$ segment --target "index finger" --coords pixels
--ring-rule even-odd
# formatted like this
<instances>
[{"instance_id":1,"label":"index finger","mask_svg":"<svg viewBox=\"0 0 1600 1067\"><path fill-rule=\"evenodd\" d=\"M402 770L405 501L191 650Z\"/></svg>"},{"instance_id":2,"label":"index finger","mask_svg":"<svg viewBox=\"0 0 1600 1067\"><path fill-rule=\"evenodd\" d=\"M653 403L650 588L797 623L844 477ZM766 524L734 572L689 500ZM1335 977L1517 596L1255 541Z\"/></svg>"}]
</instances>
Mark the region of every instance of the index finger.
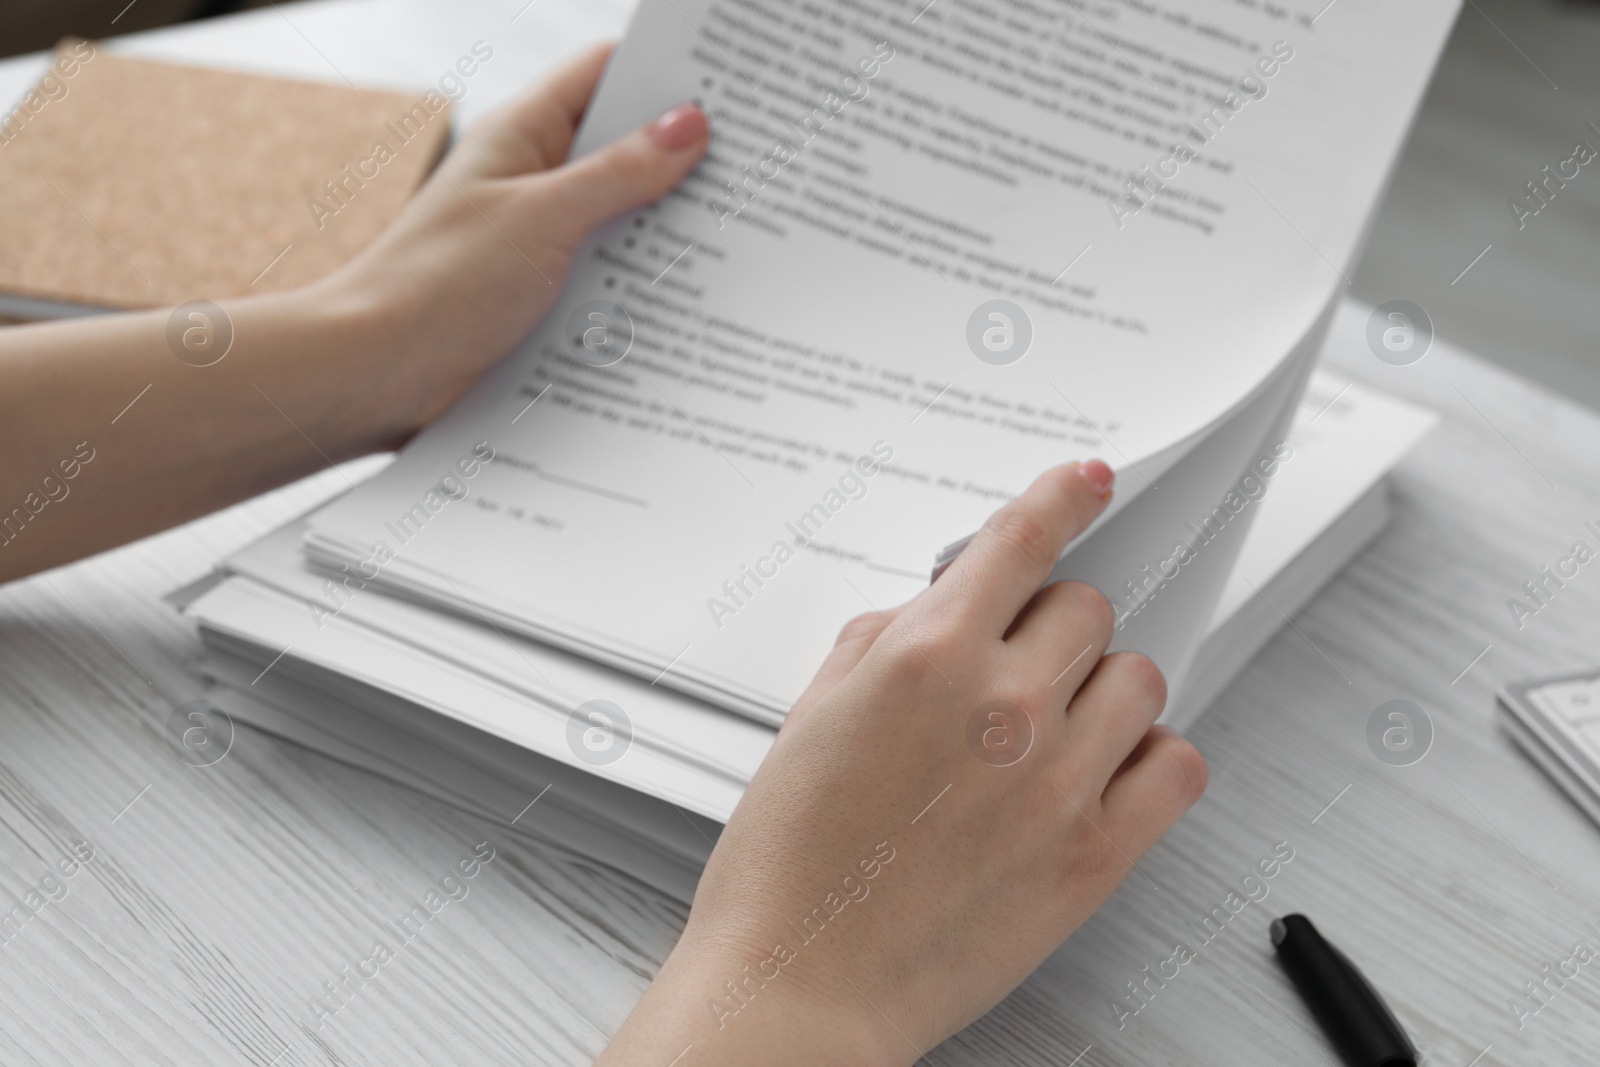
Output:
<instances>
[{"instance_id":1,"label":"index finger","mask_svg":"<svg viewBox=\"0 0 1600 1067\"><path fill-rule=\"evenodd\" d=\"M962 622L1000 638L1050 574L1065 547L1100 515L1111 498L1114 473L1108 465L1096 458L1083 464L1071 463L1045 470L1024 492L991 515L984 526L924 596L927 611L956 616Z\"/></svg>"}]
</instances>

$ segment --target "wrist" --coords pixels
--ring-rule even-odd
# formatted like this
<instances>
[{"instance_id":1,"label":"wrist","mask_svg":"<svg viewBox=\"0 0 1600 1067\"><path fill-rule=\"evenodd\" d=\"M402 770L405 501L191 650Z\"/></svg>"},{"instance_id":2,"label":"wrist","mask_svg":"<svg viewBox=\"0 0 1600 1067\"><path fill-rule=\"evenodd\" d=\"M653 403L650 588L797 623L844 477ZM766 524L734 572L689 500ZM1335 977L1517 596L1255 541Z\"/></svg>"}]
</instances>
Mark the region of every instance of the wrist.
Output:
<instances>
[{"instance_id":1,"label":"wrist","mask_svg":"<svg viewBox=\"0 0 1600 1067\"><path fill-rule=\"evenodd\" d=\"M330 427L354 453L399 447L442 409L420 372L425 362L417 353L409 310L379 285L368 284L340 273L308 286L280 295L286 305L282 312L302 339L298 372L324 381L332 394L338 396L337 427Z\"/></svg>"},{"instance_id":2,"label":"wrist","mask_svg":"<svg viewBox=\"0 0 1600 1067\"><path fill-rule=\"evenodd\" d=\"M842 978L804 972L797 955L782 965L773 952L743 952L725 945L712 946L692 934L692 925L596 1067L658 1066L692 1044L695 1064L749 1067L879 1067L914 1064L920 1053Z\"/></svg>"}]
</instances>

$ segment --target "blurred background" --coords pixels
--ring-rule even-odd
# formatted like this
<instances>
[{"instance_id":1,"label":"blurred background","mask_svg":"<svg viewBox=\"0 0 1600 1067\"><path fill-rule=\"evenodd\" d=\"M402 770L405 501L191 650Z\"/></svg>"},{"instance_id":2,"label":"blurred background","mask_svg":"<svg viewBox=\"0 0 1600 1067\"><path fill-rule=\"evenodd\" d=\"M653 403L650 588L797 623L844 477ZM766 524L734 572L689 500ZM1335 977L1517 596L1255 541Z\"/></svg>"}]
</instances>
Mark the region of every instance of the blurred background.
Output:
<instances>
[{"instance_id":1,"label":"blurred background","mask_svg":"<svg viewBox=\"0 0 1600 1067\"><path fill-rule=\"evenodd\" d=\"M273 0L132 0L0 0L0 57L49 48L63 36L77 36L99 39L145 30L188 20L213 17L244 9L268 6Z\"/></svg>"},{"instance_id":2,"label":"blurred background","mask_svg":"<svg viewBox=\"0 0 1600 1067\"><path fill-rule=\"evenodd\" d=\"M1580 140L1600 151L1600 4L1561 0L1464 0L1461 15L1354 280L1354 295L1374 305L1402 297L1426 309L1440 335L1582 403L1600 409L1600 357L1597 353L1594 279L1600 276L1600 160L1585 167L1519 228L1512 198L1532 204L1527 184L1569 158ZM100 38L275 3L269 0L0 0L0 56L47 48L66 34Z\"/></svg>"}]
</instances>

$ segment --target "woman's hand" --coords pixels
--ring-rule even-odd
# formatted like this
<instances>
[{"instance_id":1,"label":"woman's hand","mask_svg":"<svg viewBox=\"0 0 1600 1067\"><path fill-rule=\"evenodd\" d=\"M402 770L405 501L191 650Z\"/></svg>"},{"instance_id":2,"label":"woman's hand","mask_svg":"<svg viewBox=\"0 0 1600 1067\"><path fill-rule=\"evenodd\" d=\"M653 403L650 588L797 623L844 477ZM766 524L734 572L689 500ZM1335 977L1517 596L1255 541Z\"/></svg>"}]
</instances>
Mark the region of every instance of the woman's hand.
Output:
<instances>
[{"instance_id":1,"label":"woman's hand","mask_svg":"<svg viewBox=\"0 0 1600 1067\"><path fill-rule=\"evenodd\" d=\"M691 103L674 107L653 122L576 161L566 162L569 148L612 48L604 44L567 63L535 90L497 109L468 130L396 221L372 246L317 288L374 309L383 338L379 384L397 436L405 437L444 411L485 369L532 330L558 298L576 248L591 231L611 218L662 198L694 168L706 149L710 135L705 115Z\"/></svg>"},{"instance_id":2,"label":"woman's hand","mask_svg":"<svg viewBox=\"0 0 1600 1067\"><path fill-rule=\"evenodd\" d=\"M168 346L169 309L92 317L0 329L0 502L26 508L0 536L0 582L49 567L183 522L342 460L402 443L459 397L475 378L530 331L555 301L575 249L592 227L662 197L694 167L709 142L705 115L685 105L579 160L563 162L610 50L602 46L569 63L538 88L481 120L462 139L386 233L356 259L323 281L294 291L220 301L233 342L220 359L202 367ZM72 457L95 457L68 487L53 476Z\"/></svg>"},{"instance_id":3,"label":"woman's hand","mask_svg":"<svg viewBox=\"0 0 1600 1067\"><path fill-rule=\"evenodd\" d=\"M852 621L800 701L723 834L701 881L684 935L655 982L599 1063L662 1066L689 1046L681 1067L693 1064L907 1064L994 1006L1103 903L1137 860L1201 794L1208 772L1198 752L1175 732L1153 725L1165 702L1165 681L1149 659L1131 652L1102 656L1112 635L1112 608L1096 589L1071 581L1040 588L1066 544L1092 522L1110 498L1112 472L1103 462L1053 468L998 513L936 584L902 608Z\"/></svg>"}]
</instances>

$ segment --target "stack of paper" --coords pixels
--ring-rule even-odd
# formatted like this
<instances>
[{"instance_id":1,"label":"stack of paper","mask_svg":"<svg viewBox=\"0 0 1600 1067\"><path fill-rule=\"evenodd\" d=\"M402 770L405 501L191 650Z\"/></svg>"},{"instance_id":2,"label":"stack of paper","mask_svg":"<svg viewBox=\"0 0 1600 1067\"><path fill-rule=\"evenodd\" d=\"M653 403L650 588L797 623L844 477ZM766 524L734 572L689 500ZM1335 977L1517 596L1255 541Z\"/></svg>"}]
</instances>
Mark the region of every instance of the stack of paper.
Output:
<instances>
[{"instance_id":1,"label":"stack of paper","mask_svg":"<svg viewBox=\"0 0 1600 1067\"><path fill-rule=\"evenodd\" d=\"M573 152L582 155L687 98L702 99L717 133L708 157L671 197L606 226L579 250L568 285L542 326L382 472L234 562L235 575L194 604L226 684L263 695L280 731L318 730L317 743L416 776L417 757L447 752L460 772L430 771L436 790L475 792L470 767L496 767L507 799L543 777L590 854L627 854L635 809L656 801L649 844L663 865L695 862L733 807L781 721L848 618L913 597L941 555L1049 465L1099 455L1117 467L1117 494L1105 514L1067 549L1051 578L1089 581L1118 606L1114 647L1148 653L1168 676L1174 716L1196 713L1269 632L1382 522L1381 477L1422 426L1414 412L1368 393L1321 385L1294 440L1289 431L1351 265L1456 9L1453 0L1388 5L1352 0L1330 10L1210 1L1176 12L1145 4L1109 7L1098 16L1011 0L908 11L892 0L842 0L796 20L778 0L643 0L585 116ZM1282 499L1278 530L1254 531Z\"/></svg>"},{"instance_id":2,"label":"stack of paper","mask_svg":"<svg viewBox=\"0 0 1600 1067\"><path fill-rule=\"evenodd\" d=\"M440 612L372 590L345 597L338 572L314 567L299 547L306 523L295 522L231 558L216 582L186 605L209 649L206 668L219 685L212 699L237 719L417 788L446 801L576 850L688 898L704 858L776 733L775 728L480 620ZM1432 425L1434 416L1403 401L1318 373L1300 407L1280 471L1252 506L1260 511L1205 634L1181 702L1169 707L1165 720L1181 728L1193 720L1259 648L1382 528L1388 516L1386 473ZM626 714L629 733L583 738L597 724L578 711L606 700Z\"/></svg>"},{"instance_id":3,"label":"stack of paper","mask_svg":"<svg viewBox=\"0 0 1600 1067\"><path fill-rule=\"evenodd\" d=\"M1600 824L1600 677L1591 671L1506 684L1496 696L1499 720L1513 739L1588 816Z\"/></svg>"}]
</instances>

